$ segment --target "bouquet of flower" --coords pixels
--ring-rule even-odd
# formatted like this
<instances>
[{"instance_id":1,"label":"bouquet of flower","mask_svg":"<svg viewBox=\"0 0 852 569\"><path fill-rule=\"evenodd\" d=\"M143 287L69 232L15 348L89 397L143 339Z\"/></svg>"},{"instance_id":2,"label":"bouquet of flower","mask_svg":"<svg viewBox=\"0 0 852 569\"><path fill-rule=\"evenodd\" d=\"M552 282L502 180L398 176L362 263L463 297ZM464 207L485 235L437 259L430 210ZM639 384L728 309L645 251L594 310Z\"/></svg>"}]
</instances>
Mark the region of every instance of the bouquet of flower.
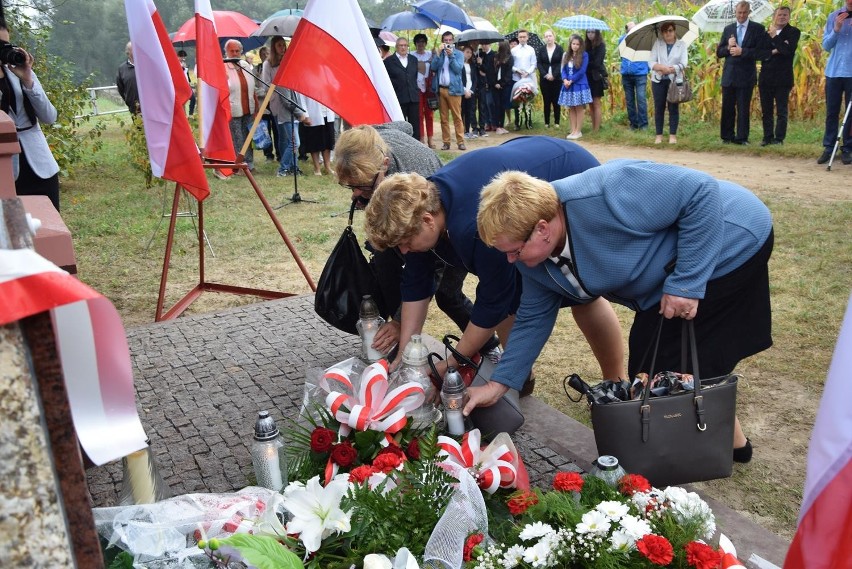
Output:
<instances>
[{"instance_id":1,"label":"bouquet of flower","mask_svg":"<svg viewBox=\"0 0 852 569\"><path fill-rule=\"evenodd\" d=\"M528 102L533 100L537 96L537 91L534 83L528 83L520 82L515 84L512 91L512 102L515 107L523 107Z\"/></svg>"},{"instance_id":2,"label":"bouquet of flower","mask_svg":"<svg viewBox=\"0 0 852 569\"><path fill-rule=\"evenodd\" d=\"M501 497L489 504L489 532L494 538L475 532L468 537L464 550L465 567L480 569L522 567L666 567L715 569L737 563L732 544L722 535L722 549L716 549L705 543L716 533L715 519L708 505L696 494L677 487L660 490L652 487L644 477L628 474L621 479L617 490L608 486L603 480L570 472L557 473L551 492L522 491Z\"/></svg>"}]
</instances>

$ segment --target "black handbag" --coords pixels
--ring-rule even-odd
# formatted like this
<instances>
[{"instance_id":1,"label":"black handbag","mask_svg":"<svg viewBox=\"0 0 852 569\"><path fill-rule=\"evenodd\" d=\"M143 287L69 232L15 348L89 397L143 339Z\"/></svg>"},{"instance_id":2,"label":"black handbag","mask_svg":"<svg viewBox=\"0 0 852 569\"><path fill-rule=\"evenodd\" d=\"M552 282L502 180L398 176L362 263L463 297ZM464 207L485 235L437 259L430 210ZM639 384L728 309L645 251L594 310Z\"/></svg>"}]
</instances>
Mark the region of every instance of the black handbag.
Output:
<instances>
[{"instance_id":1,"label":"black handbag","mask_svg":"<svg viewBox=\"0 0 852 569\"><path fill-rule=\"evenodd\" d=\"M329 257L320 276L315 294L315 312L324 320L339 330L352 334L357 334L356 323L358 321L360 304L364 295L371 294L381 312L385 314L383 298L375 275L363 253L352 228L353 217L356 203L354 199L350 208L348 224Z\"/></svg>"},{"instance_id":2,"label":"black handbag","mask_svg":"<svg viewBox=\"0 0 852 569\"><path fill-rule=\"evenodd\" d=\"M591 405L591 415L595 439L599 455L614 455L628 472L644 475L654 486L661 487L698 481L730 477L733 465L733 438L736 401L737 375L730 375L717 378L700 380L693 321L684 321L682 336L682 365L685 370L688 336L694 380L694 391L650 398L650 380L641 399ZM662 321L656 339L649 377L653 379Z\"/></svg>"}]
</instances>

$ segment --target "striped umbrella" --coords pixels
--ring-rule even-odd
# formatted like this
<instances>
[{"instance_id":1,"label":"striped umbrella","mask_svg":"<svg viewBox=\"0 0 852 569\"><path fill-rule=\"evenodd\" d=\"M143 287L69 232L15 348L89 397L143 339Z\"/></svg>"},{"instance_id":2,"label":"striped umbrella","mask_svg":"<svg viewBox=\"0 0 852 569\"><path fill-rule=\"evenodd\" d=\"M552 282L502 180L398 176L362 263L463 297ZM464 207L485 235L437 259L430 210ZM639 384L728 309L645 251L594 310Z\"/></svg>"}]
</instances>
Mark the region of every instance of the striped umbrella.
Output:
<instances>
[{"instance_id":1,"label":"striped umbrella","mask_svg":"<svg viewBox=\"0 0 852 569\"><path fill-rule=\"evenodd\" d=\"M604 21L585 15L576 15L562 18L553 24L555 27L570 30L591 30L610 31L609 27Z\"/></svg>"}]
</instances>

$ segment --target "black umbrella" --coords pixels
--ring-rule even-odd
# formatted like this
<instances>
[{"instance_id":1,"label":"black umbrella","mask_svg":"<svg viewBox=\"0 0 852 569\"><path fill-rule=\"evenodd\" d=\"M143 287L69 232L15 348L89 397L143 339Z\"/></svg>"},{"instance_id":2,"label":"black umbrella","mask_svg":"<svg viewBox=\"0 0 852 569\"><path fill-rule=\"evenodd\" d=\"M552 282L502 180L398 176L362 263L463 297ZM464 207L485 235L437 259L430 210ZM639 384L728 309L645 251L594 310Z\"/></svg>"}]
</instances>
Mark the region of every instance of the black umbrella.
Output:
<instances>
[{"instance_id":1,"label":"black umbrella","mask_svg":"<svg viewBox=\"0 0 852 569\"><path fill-rule=\"evenodd\" d=\"M528 43L534 50L538 51L539 49L544 47L544 43L538 35L532 32L528 32ZM516 39L520 30L517 30L503 36L507 40Z\"/></svg>"},{"instance_id":2,"label":"black umbrella","mask_svg":"<svg viewBox=\"0 0 852 569\"><path fill-rule=\"evenodd\" d=\"M482 44L487 43L492 43L502 41L505 39L502 34L496 31L488 30L470 29L459 33L455 38L457 43L478 42Z\"/></svg>"}]
</instances>

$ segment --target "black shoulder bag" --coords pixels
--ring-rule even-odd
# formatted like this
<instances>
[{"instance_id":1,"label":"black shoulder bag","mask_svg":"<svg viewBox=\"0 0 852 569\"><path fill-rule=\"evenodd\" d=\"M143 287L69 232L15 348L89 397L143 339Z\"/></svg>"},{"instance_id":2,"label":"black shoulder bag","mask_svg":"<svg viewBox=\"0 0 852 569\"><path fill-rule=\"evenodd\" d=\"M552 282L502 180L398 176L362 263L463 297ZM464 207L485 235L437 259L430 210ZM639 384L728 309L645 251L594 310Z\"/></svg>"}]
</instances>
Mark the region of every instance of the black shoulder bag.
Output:
<instances>
[{"instance_id":1,"label":"black shoulder bag","mask_svg":"<svg viewBox=\"0 0 852 569\"><path fill-rule=\"evenodd\" d=\"M320 276L315 294L315 312L324 320L339 330L352 334L357 334L356 323L358 321L360 304L364 295L371 294L381 312L385 314L383 300L376 277L363 253L353 230L352 225L356 202L353 200L350 210L348 224L329 257Z\"/></svg>"},{"instance_id":2,"label":"black shoulder bag","mask_svg":"<svg viewBox=\"0 0 852 569\"><path fill-rule=\"evenodd\" d=\"M648 384L641 399L591 405L591 416L596 443L599 455L614 455L629 473L641 474L657 487L728 477L732 474L733 458L733 437L736 401L737 375L732 375L710 379L700 380L693 322L684 320L682 334L682 369L686 369L687 337L691 354L695 390L651 398L650 378L654 377L656 359L662 327L662 317L653 352Z\"/></svg>"}]
</instances>

